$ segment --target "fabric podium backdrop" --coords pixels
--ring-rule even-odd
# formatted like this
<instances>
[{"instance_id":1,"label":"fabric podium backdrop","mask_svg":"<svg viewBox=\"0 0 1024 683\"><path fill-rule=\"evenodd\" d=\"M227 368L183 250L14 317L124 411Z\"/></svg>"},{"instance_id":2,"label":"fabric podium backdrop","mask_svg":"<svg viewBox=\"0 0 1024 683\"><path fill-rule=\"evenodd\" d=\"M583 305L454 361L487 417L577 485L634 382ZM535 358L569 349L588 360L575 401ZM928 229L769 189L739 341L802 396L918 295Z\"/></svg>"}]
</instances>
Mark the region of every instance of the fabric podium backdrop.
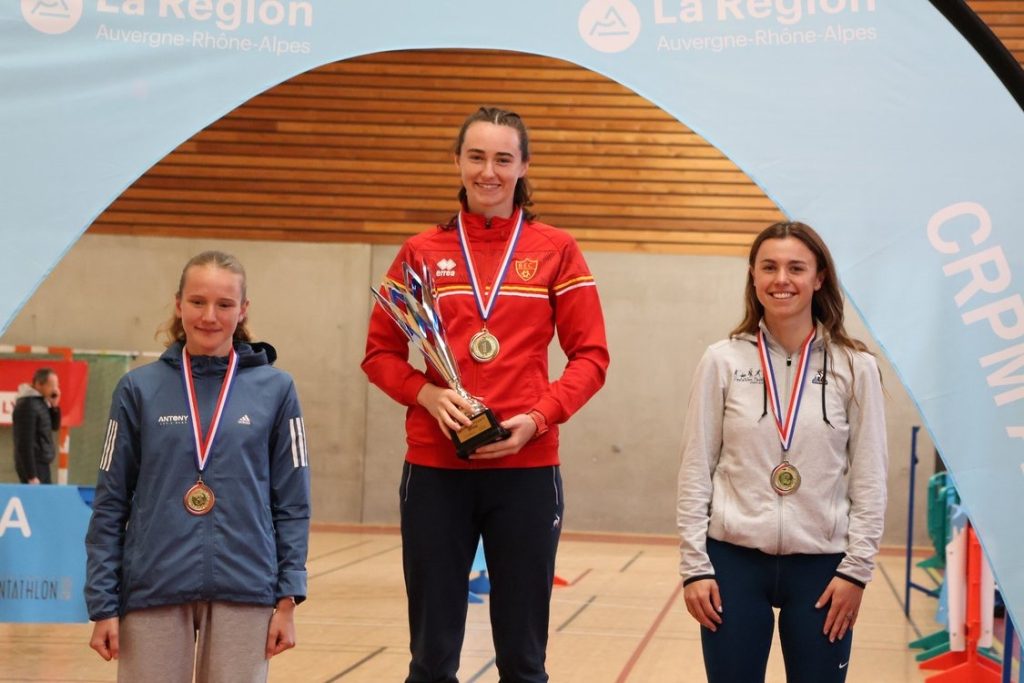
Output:
<instances>
[{"instance_id":1,"label":"fabric podium backdrop","mask_svg":"<svg viewBox=\"0 0 1024 683\"><path fill-rule=\"evenodd\" d=\"M1024 156L1024 114L1007 89L957 29L928 0L636 0L481 2L474 0L360 2L325 0L17 0L0 6L0 331L95 217L151 165L195 132L274 84L320 65L368 53L408 48L496 48L546 55L570 61L619 81L674 116L724 152L790 216L818 227L834 251L848 293L916 401L949 468L1014 615L1024 610L1024 549L1017 520L1024 493L1024 270L1024 204L1019 165Z\"/></svg>"}]
</instances>

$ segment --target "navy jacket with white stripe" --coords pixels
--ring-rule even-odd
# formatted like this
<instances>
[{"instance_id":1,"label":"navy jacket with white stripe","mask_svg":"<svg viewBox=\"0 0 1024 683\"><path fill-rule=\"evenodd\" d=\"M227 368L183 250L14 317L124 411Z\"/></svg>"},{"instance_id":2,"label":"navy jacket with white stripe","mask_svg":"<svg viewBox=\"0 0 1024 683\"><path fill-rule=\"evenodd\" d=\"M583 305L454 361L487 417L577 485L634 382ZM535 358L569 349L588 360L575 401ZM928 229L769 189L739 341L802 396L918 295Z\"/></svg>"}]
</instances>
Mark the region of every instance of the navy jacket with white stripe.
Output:
<instances>
[{"instance_id":1,"label":"navy jacket with white stripe","mask_svg":"<svg viewBox=\"0 0 1024 683\"><path fill-rule=\"evenodd\" d=\"M288 374L271 366L277 354L269 344L235 342L240 361L202 479L216 495L212 511L197 517L186 510L183 497L198 479L196 449L181 370L182 344L172 344L158 361L128 372L115 389L86 544L88 559L85 593L90 619L99 620L144 608L210 600L269 606L290 595L300 603L306 595L306 562L310 513L310 482L303 421L294 383ZM203 433L208 432L228 359L194 355L192 369Z\"/></svg>"}]
</instances>

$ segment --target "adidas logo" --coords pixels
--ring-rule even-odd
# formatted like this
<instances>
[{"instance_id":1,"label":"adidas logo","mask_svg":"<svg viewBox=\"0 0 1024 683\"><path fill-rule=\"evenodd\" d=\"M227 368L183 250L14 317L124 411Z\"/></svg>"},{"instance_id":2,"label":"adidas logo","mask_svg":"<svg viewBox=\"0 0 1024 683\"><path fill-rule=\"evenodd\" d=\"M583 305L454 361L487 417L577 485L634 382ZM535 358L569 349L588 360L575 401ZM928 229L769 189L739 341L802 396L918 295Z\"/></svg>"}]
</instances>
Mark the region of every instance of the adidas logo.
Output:
<instances>
[{"instance_id":1,"label":"adidas logo","mask_svg":"<svg viewBox=\"0 0 1024 683\"><path fill-rule=\"evenodd\" d=\"M238 424L247 425L251 425L251 421L248 415L244 414L243 416L239 418L237 422Z\"/></svg>"},{"instance_id":2,"label":"adidas logo","mask_svg":"<svg viewBox=\"0 0 1024 683\"><path fill-rule=\"evenodd\" d=\"M437 269L435 273L435 277L455 277L455 272L456 262L452 259L446 258L437 262Z\"/></svg>"}]
</instances>

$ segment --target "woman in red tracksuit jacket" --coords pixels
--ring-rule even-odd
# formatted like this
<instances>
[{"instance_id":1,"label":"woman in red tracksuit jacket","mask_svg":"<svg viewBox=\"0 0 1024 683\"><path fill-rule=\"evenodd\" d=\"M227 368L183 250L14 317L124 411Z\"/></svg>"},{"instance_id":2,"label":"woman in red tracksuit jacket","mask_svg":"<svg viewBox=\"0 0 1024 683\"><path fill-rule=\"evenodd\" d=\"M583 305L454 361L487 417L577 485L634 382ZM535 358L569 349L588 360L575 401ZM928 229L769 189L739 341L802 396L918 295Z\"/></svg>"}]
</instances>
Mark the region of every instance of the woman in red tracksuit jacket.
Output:
<instances>
[{"instance_id":1,"label":"woman in red tracksuit jacket","mask_svg":"<svg viewBox=\"0 0 1024 683\"><path fill-rule=\"evenodd\" d=\"M409 606L412 658L407 683L456 682L467 611L468 579L478 540L482 535L491 583L491 621L500 680L530 683L548 681L544 666L555 556L562 523L563 505L558 453L558 428L602 386L609 361L602 312L594 280L576 242L566 233L537 221L526 209L532 204L526 175L530 159L528 133L518 114L484 106L465 120L455 144L455 162L461 176L461 210L445 225L438 225L406 241L386 276L402 282L402 264L429 268L437 289L438 307L466 389L489 407L511 433L508 438L477 449L468 460L458 459L448 431L469 423L469 405L432 370L423 373L409 364L407 338L381 308L375 307L370 322L363 368L372 382L407 408L407 450L400 491L404 570ZM549 381L548 348L556 330L568 362L559 380ZM491 344L473 344L484 336Z\"/></svg>"}]
</instances>

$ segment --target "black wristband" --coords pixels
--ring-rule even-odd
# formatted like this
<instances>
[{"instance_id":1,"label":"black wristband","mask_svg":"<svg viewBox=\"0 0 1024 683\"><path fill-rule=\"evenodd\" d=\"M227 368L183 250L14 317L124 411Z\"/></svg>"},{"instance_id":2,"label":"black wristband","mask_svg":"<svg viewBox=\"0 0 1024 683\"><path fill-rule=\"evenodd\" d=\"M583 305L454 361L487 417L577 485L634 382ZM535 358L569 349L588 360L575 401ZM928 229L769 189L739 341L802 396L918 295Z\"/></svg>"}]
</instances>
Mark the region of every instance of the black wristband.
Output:
<instances>
[{"instance_id":1,"label":"black wristband","mask_svg":"<svg viewBox=\"0 0 1024 683\"><path fill-rule=\"evenodd\" d=\"M853 584L863 589L867 588L866 587L866 583L844 574L837 571L835 572L835 576Z\"/></svg>"},{"instance_id":2,"label":"black wristband","mask_svg":"<svg viewBox=\"0 0 1024 683\"><path fill-rule=\"evenodd\" d=\"M713 580L717 577L713 574L708 574L704 575L699 575L690 577L684 580L683 585L684 587L692 583L697 581L710 579Z\"/></svg>"}]
</instances>

